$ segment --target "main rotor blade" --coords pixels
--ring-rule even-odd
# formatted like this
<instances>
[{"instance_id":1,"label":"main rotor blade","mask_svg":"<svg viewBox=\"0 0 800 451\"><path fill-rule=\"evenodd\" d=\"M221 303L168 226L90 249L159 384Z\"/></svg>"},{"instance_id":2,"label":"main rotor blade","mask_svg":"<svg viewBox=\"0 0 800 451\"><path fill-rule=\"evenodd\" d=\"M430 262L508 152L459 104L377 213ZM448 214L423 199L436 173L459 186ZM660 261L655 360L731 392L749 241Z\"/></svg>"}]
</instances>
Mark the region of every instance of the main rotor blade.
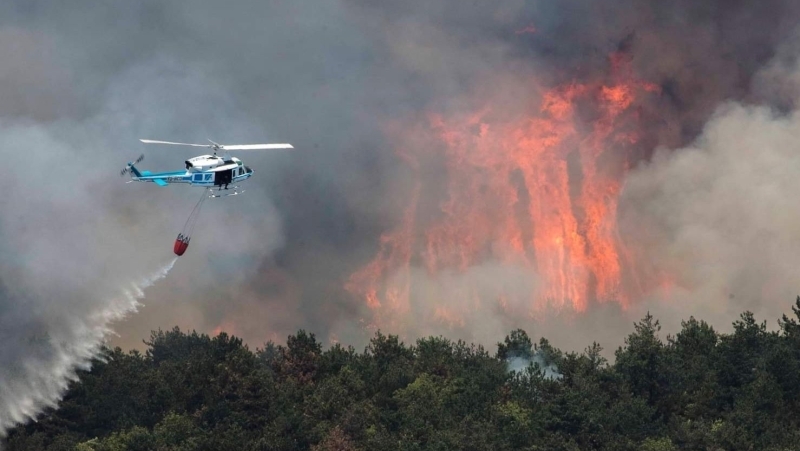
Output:
<instances>
[{"instance_id":1,"label":"main rotor blade","mask_svg":"<svg viewBox=\"0 0 800 451\"><path fill-rule=\"evenodd\" d=\"M293 145L286 143L279 144L261 144L239 145L225 145L221 146L222 149L227 150L260 150L283 149L293 149Z\"/></svg>"},{"instance_id":2,"label":"main rotor blade","mask_svg":"<svg viewBox=\"0 0 800 451\"><path fill-rule=\"evenodd\" d=\"M157 144L180 145L187 146L200 147L213 148L213 145L205 144L196 144L186 143L172 142L153 140L140 139L142 143L153 144Z\"/></svg>"}]
</instances>

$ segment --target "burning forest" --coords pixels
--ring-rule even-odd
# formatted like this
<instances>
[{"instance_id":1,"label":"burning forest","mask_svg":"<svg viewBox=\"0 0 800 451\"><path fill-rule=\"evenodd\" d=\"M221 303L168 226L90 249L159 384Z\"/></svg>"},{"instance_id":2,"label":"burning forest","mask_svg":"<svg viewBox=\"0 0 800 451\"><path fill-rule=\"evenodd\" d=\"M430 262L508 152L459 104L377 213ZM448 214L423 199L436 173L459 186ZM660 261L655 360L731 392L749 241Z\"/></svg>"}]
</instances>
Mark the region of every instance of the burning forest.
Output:
<instances>
[{"instance_id":1,"label":"burning forest","mask_svg":"<svg viewBox=\"0 0 800 451\"><path fill-rule=\"evenodd\" d=\"M650 311L669 334L691 315L726 328L746 309L760 318L780 318L800 290L800 210L796 202L800 169L800 1L512 0L499 3L449 0L386 2L343 0L310 6L295 2L251 2L245 7L220 7L217 2L119 2L103 6L46 1L0 3L0 109L4 161L23 161L23 169L9 170L0 219L0 402L0 429L34 417L53 404L107 340L124 348L139 347L152 330L174 328L236 335L254 347L306 330L330 343L364 346L377 330L409 340L434 334L490 346L517 327L571 352L596 341L609 350L622 343L633 323ZM148 294L145 307L123 293L124 306L113 299L120 286L164 266L164 254L184 220L173 214L198 200L177 190L134 190L117 179L119 164L142 152L130 144L149 136L184 142L270 142L287 139L296 147L291 154L252 156L256 173L246 191L199 220L191 251ZM168 167L193 155L155 152L146 156L155 167ZM113 327L107 322L137 312Z\"/></svg>"},{"instance_id":2,"label":"burning forest","mask_svg":"<svg viewBox=\"0 0 800 451\"><path fill-rule=\"evenodd\" d=\"M467 278L459 289L467 310L484 303L517 315L533 316L551 310L585 311L589 302L615 302L624 307L652 286L666 281L642 272L630 261L630 245L619 234L616 221L618 199L625 175L639 153L641 115L648 114L641 99L661 94L658 86L636 78L624 53L610 54L607 78L586 83L570 83L547 88L530 81L530 88L539 95L522 111L509 113L490 98L477 112L451 116L429 113L423 122L412 123L409 129L392 131L398 141L398 155L408 164L414 181L408 193L408 204L397 228L381 236L378 256L349 279L346 289L362 297L378 318L409 313L409 299L414 285L413 266L432 278L443 273L462 274L488 261L519 270L532 282L521 291L518 286L506 286L501 277L487 293L479 280ZM427 314L464 326L459 310L449 310L433 304ZM440 211L421 219L422 199L433 198ZM441 179L423 181L419 171L440 172ZM403 142L405 134L425 138Z\"/></svg>"},{"instance_id":3,"label":"burning forest","mask_svg":"<svg viewBox=\"0 0 800 451\"><path fill-rule=\"evenodd\" d=\"M396 211L376 242L373 257L354 270L342 287L366 307L362 320L369 330L381 329L412 336L444 330L472 338L483 328L502 330L514 326L530 326L550 331L553 317L573 328L596 320L613 328L649 309L659 312L687 311L721 313L742 302L749 308L766 305L765 294L792 297L791 285L743 268L734 268L714 251L702 256L703 238L675 247L676 241L703 227L731 255L746 259L748 254L733 235L716 224L701 224L680 209L716 209L726 194L706 190L715 180L701 182L682 173L673 180L646 177L663 170L690 153L681 148L690 145L712 153L720 143L708 130L725 116L724 101L741 100L743 108L771 108L773 100L761 96L765 67L772 56L750 52L744 47L728 47L729 55L709 54L707 59L682 44L710 49L711 41L698 34L681 36L666 17L641 15L649 27L618 35L614 49L599 57L591 36L596 27L583 30L569 23L536 25L535 20L508 32L505 42L516 49L522 39L532 48L531 59L546 69L526 70L528 63L515 60L477 77L455 99L437 100L382 125L387 144L402 167L402 182L393 186ZM728 46L725 35L733 31L737 7L713 20L721 42ZM663 198L665 186L686 181L682 198ZM594 49L582 61L552 48ZM730 158L743 158L733 146L718 152L719 164ZM733 205L714 221L742 221ZM753 33L752 43L776 39L766 33ZM689 21L694 33L705 22L698 16ZM707 297L703 306L690 300L700 293ZM611 20L624 22L634 18L621 16ZM773 31L778 35L789 28L779 27ZM615 4L603 12L620 11Z\"/></svg>"}]
</instances>

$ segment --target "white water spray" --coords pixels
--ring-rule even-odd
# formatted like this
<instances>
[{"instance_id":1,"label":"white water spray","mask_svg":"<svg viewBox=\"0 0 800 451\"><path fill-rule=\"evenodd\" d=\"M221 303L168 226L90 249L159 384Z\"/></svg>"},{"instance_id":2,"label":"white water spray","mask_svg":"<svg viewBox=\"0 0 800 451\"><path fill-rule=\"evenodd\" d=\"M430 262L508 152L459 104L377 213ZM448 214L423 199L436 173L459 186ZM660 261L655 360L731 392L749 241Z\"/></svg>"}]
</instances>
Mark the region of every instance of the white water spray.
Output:
<instances>
[{"instance_id":1,"label":"white water spray","mask_svg":"<svg viewBox=\"0 0 800 451\"><path fill-rule=\"evenodd\" d=\"M151 275L122 289L120 294L110 300L105 306L86 318L73 320L55 332L50 332L48 337L41 337L43 344L49 347L47 358L31 359L13 370L16 377L0 380L0 437L5 436L8 430L15 425L35 418L43 409L56 406L71 382L77 380L77 370L89 370L92 358L97 357L106 337L113 332L110 327L112 322L117 321L136 311L140 305L139 300L144 297L144 290L166 276L177 261L176 257Z\"/></svg>"}]
</instances>

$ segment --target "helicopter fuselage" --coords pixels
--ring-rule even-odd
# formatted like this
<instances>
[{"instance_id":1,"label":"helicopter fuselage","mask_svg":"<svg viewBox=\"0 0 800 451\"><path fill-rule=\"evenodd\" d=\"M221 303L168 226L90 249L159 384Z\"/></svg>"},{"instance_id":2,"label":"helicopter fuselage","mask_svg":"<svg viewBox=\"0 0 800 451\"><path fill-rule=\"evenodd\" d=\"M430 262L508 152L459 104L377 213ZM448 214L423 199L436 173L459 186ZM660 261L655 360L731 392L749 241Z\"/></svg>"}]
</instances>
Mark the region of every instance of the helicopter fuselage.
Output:
<instances>
[{"instance_id":1,"label":"helicopter fuselage","mask_svg":"<svg viewBox=\"0 0 800 451\"><path fill-rule=\"evenodd\" d=\"M166 186L172 183L178 183L194 185L209 188L216 186L223 187L246 180L253 175L253 171L237 158L228 156L222 157L207 155L203 155L186 160L186 169L181 171L161 172L154 173L149 171L139 171L134 164L129 164L132 180L142 182L152 182L160 186Z\"/></svg>"}]
</instances>

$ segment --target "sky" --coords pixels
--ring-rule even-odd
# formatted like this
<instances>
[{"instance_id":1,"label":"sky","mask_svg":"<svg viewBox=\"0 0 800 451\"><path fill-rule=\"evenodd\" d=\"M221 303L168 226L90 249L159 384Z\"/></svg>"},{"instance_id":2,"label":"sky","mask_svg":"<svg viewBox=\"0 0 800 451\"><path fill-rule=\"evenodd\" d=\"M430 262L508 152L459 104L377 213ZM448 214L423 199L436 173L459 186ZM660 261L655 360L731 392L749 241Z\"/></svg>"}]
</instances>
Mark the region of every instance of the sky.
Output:
<instances>
[{"instance_id":1,"label":"sky","mask_svg":"<svg viewBox=\"0 0 800 451\"><path fill-rule=\"evenodd\" d=\"M393 3L344 0L319 3L280 1L88 2L4 2L0 7L0 151L4 163L0 231L0 431L56 402L71 374L91 357L104 337L122 348L140 347L152 329L178 327L209 333L224 330L244 338L253 348L306 328L324 341L363 346L372 332L364 327L371 314L366 302L343 289L348 277L375 257L382 235L402 221L413 178L398 146L435 146L411 126L398 141L396 127L418 122L428 114L457 115L475 111L489 98L510 116L541 100L542 87L596 80L607 75L609 53L627 54L636 77L658 86L660 94L642 103L640 157L626 177L619 204L619 232L641 244L639 259L672 273L677 288L637 298L628 309L593 302L583 314L553 313L540 322L480 308L458 327L435 320L424 307L439 302L459 309L462 280L504 281L527 289L537 275L487 261L459 273L433 276L414 263L413 327L386 330L410 340L422 334L442 334L493 345L515 326L552 339L556 346L578 351L595 340L613 350L632 329L632 322L650 310L674 331L691 314L724 328L746 308L771 321L788 309L798 291L800 217L795 206L800 83L796 48L800 4L789 0L743 1L509 0L501 3L442 0ZM125 184L118 174L125 164L144 153L143 170L177 170L196 150L142 145L137 139L232 143L291 142L295 150L237 155L256 171L242 196L207 201L188 251L162 280L155 281L173 261L172 243L201 194L199 188ZM419 176L432 186L443 176L431 167ZM39 383L18 385L38 373L46 374Z\"/></svg>"}]
</instances>

